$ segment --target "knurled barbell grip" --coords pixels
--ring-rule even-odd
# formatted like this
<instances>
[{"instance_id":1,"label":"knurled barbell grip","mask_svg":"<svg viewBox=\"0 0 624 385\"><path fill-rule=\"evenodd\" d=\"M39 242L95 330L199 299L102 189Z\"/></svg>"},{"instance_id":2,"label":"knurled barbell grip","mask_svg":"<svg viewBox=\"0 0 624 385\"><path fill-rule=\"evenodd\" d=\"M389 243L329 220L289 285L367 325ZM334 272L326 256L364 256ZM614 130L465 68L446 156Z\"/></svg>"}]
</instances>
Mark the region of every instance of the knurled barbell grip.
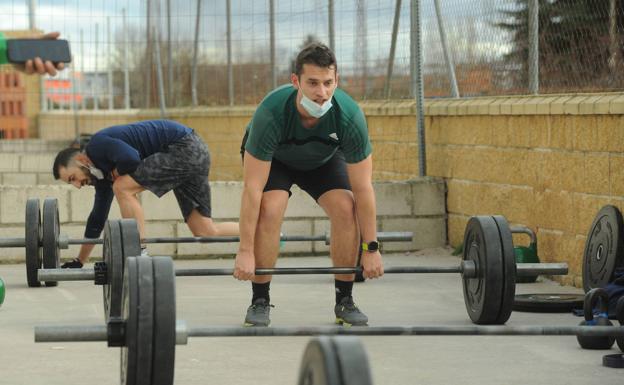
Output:
<instances>
[{"instance_id":1,"label":"knurled barbell grip","mask_svg":"<svg viewBox=\"0 0 624 385\"><path fill-rule=\"evenodd\" d=\"M361 327L355 326L350 328L327 326L302 326L259 328L239 327L202 327L188 328L182 323L178 322L176 326L176 343L185 341L187 337L257 337L280 336L348 335L375 336L433 335L481 335L504 336L539 335L557 336L572 335L595 336L624 336L624 326L529 326L483 325L448 326L434 325L410 326L375 326ZM106 325L88 326L80 325L76 326L67 325L63 326L35 326L34 342L73 342L108 341L107 329ZM184 335L178 339L180 333Z\"/></svg>"}]
</instances>

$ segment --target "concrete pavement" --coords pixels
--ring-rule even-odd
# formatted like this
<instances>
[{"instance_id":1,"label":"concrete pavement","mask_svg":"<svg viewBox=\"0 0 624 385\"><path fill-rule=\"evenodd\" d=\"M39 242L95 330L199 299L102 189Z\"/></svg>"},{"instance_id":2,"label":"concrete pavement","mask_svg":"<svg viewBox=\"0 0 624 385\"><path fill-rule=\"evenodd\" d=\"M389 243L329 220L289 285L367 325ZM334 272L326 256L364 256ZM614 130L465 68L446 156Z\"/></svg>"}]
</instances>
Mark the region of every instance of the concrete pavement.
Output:
<instances>
[{"instance_id":1,"label":"concrete pavement","mask_svg":"<svg viewBox=\"0 0 624 385\"><path fill-rule=\"evenodd\" d=\"M407 384L594 384L622 384L624 377L624 370L606 368L601 365L602 355L619 351L616 346L609 351L582 351L574 337L510 336L457 336L408 337L363 337L376 385ZM33 343L33 326L43 324L102 324L104 319L101 288L88 282L61 282L57 288L27 288L24 265L0 265L0 274L7 286L5 303L0 307L0 384L117 384L119 376L119 348L106 348L106 343ZM302 353L309 337L191 338L188 345L178 347L176 353L176 384L217 384L292 385L296 383ZM369 317L371 325L471 325L465 309L459 274L415 275L387 275L383 278L356 285L354 293L357 304ZM178 319L185 319L189 326L229 326L241 324L250 299L250 285L227 277L181 277L176 280ZM333 325L333 282L331 276L275 276L271 287L273 326ZM414 253L384 255L386 266L421 265L451 266L460 263L447 249L432 249ZM578 325L580 319L569 314L543 314L514 312L507 325ZM581 293L580 289L561 286L541 278L537 283L518 285L517 293ZM277 266L329 266L329 259L322 257L280 258ZM176 267L232 267L233 260L176 261Z\"/></svg>"}]
</instances>

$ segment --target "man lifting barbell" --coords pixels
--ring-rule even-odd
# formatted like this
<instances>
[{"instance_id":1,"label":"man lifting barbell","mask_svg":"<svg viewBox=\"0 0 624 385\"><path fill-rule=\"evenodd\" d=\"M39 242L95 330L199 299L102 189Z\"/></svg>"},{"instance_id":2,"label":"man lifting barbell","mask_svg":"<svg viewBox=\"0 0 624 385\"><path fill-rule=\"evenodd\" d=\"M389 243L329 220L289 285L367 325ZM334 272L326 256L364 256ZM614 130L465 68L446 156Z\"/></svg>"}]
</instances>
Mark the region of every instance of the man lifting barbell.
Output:
<instances>
[{"instance_id":1,"label":"man lifting barbell","mask_svg":"<svg viewBox=\"0 0 624 385\"><path fill-rule=\"evenodd\" d=\"M360 243L364 251L362 259L364 277L375 278L383 276L383 264L377 241L376 206L372 180L372 151L364 115L354 100L337 86L338 79L336 57L328 47L319 43L311 43L297 55L294 72L291 76L292 85L279 87L267 95L257 108L247 128L241 151L244 156L244 184L240 214L241 231L240 244L235 263L234 277L240 280L252 280L252 300L245 317L245 324L249 326L268 326L270 322L270 276L254 276L255 268L269 268L275 265L278 252L279 231L287 205L292 184L296 184L309 194L327 214L331 223L331 242L330 255L335 266L355 266ZM336 303L334 310L337 322L349 325L366 325L369 319L354 303L352 296L354 274L336 274L335 279Z\"/></svg>"},{"instance_id":2,"label":"man lifting barbell","mask_svg":"<svg viewBox=\"0 0 624 385\"><path fill-rule=\"evenodd\" d=\"M147 189L160 198L169 191L173 190L185 221L194 236L217 236L238 235L238 223L232 222L215 223L211 217L211 198L208 177L210 165L210 155L206 145L194 130L179 123L167 120L151 120L109 127L95 133L83 151L68 147L57 154L53 167L54 177L79 188L89 185L95 186L95 200L86 225L84 238L98 238L102 232L114 196L117 200L123 217L137 219L141 239L145 238L144 213L137 194ZM64 264L63 268L81 268L88 259L94 244L83 244L77 258Z\"/></svg>"}]
</instances>

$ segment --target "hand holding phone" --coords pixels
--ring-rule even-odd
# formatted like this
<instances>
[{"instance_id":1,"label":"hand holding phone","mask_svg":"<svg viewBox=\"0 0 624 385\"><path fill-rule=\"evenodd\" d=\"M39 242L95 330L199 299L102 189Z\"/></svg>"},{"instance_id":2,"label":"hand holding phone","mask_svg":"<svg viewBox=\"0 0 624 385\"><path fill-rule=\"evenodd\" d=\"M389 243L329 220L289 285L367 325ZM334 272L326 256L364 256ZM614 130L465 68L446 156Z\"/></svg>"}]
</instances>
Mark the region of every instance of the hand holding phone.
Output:
<instances>
[{"instance_id":1,"label":"hand holding phone","mask_svg":"<svg viewBox=\"0 0 624 385\"><path fill-rule=\"evenodd\" d=\"M71 63L71 53L68 40L58 40L59 34L57 31L43 35L39 38L17 39L11 39L7 40L7 56L10 62L15 64L17 68L29 74L35 73L42 74L56 75L57 71L64 69L64 63Z\"/></svg>"}]
</instances>

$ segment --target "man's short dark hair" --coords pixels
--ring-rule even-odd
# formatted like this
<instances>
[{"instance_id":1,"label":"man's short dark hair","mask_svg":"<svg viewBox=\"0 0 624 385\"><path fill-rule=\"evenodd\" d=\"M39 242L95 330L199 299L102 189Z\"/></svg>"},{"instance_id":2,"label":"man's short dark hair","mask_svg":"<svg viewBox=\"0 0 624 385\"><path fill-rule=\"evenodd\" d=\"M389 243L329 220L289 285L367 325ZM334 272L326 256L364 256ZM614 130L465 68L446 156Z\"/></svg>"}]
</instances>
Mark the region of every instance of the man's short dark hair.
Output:
<instances>
[{"instance_id":1,"label":"man's short dark hair","mask_svg":"<svg viewBox=\"0 0 624 385\"><path fill-rule=\"evenodd\" d=\"M294 71L297 76L301 75L303 71L303 64L312 64L322 68L328 68L333 66L335 71L337 71L337 63L335 55L329 47L319 42L312 42L304 47L296 57Z\"/></svg>"},{"instance_id":2,"label":"man's short dark hair","mask_svg":"<svg viewBox=\"0 0 624 385\"><path fill-rule=\"evenodd\" d=\"M67 148L60 151L57 155L54 161L53 168L53 175L56 180L60 179L59 168L63 167L67 168L69 164L72 160L80 151L79 149L75 148Z\"/></svg>"}]
</instances>

